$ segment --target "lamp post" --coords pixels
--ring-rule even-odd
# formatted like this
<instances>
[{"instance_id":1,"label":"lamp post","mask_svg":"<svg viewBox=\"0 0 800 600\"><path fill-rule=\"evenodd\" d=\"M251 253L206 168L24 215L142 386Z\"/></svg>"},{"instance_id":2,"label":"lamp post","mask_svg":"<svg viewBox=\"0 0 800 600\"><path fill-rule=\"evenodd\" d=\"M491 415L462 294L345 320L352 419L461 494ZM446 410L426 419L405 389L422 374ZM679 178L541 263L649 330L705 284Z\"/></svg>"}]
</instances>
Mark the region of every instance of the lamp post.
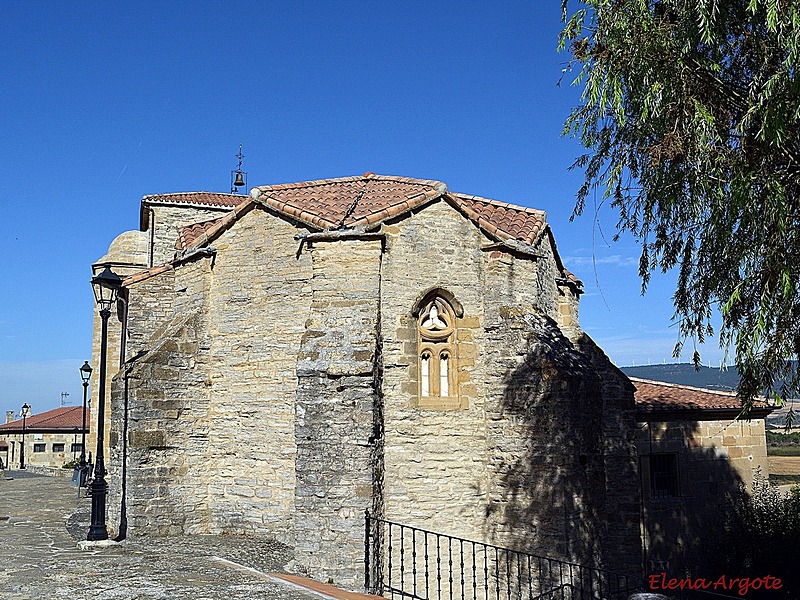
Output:
<instances>
[{"instance_id":1,"label":"lamp post","mask_svg":"<svg viewBox=\"0 0 800 600\"><path fill-rule=\"evenodd\" d=\"M122 282L121 278L107 266L102 272L91 280L101 319L101 343L99 384L98 395L97 440L95 459L95 472L91 487L92 506L91 511L91 524L86 540L93 541L109 539L106 524L106 499L108 487L105 477L104 452L105 402L107 348L107 334L108 320Z\"/></svg>"},{"instance_id":2,"label":"lamp post","mask_svg":"<svg viewBox=\"0 0 800 600\"><path fill-rule=\"evenodd\" d=\"M22 439L20 451L20 469L25 469L25 455L24 457L25 448L26 419L31 407L26 403L24 403L21 409L23 420L22 435Z\"/></svg>"},{"instance_id":3,"label":"lamp post","mask_svg":"<svg viewBox=\"0 0 800 600\"><path fill-rule=\"evenodd\" d=\"M79 483L81 487L85 484L87 463L86 458L85 446L86 442L86 420L87 398L87 392L90 378L92 373L92 368L86 360L83 365L79 368L83 386L83 394L82 433L81 453L79 463L80 476Z\"/></svg>"}]
</instances>

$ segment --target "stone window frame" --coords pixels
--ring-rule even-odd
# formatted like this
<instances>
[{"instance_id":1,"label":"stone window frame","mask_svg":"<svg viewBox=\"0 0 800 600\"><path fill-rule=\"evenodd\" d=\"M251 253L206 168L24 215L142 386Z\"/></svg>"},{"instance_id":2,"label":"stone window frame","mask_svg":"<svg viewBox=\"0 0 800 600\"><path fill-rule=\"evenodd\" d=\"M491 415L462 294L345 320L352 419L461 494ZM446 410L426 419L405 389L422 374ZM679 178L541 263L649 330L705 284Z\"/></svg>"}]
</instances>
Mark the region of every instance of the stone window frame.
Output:
<instances>
[{"instance_id":1,"label":"stone window frame","mask_svg":"<svg viewBox=\"0 0 800 600\"><path fill-rule=\"evenodd\" d=\"M52 443L52 452L55 453L60 453L65 451L65 443L63 442L56 442Z\"/></svg>"},{"instance_id":2,"label":"stone window frame","mask_svg":"<svg viewBox=\"0 0 800 600\"><path fill-rule=\"evenodd\" d=\"M460 320L464 315L463 307L453 294L442 288L433 288L424 293L415 303L412 313L416 335L417 385L416 404L419 408L440 409L464 409L459 387L459 370L457 333ZM439 320L443 322L443 326L436 328L422 327L435 305ZM447 364L447 380L442 380L441 365L444 360ZM442 388L446 386L447 395L441 395Z\"/></svg>"},{"instance_id":3,"label":"stone window frame","mask_svg":"<svg viewBox=\"0 0 800 600\"><path fill-rule=\"evenodd\" d=\"M33 446L33 452L36 453L42 453L46 452L46 443L34 443Z\"/></svg>"}]
</instances>

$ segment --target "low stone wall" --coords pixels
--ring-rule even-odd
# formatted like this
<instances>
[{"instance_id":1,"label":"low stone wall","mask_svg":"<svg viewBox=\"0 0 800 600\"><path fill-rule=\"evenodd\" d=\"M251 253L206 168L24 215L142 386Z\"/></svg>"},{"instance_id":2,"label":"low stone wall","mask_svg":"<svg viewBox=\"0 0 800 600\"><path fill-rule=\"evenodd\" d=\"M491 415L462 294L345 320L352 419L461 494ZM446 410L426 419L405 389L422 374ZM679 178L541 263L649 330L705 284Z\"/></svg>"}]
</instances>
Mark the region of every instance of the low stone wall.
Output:
<instances>
[{"instance_id":1,"label":"low stone wall","mask_svg":"<svg viewBox=\"0 0 800 600\"><path fill-rule=\"evenodd\" d=\"M71 477L73 473L73 469L68 469L52 467L30 465L26 465L26 471L40 475L43 475L53 477Z\"/></svg>"}]
</instances>

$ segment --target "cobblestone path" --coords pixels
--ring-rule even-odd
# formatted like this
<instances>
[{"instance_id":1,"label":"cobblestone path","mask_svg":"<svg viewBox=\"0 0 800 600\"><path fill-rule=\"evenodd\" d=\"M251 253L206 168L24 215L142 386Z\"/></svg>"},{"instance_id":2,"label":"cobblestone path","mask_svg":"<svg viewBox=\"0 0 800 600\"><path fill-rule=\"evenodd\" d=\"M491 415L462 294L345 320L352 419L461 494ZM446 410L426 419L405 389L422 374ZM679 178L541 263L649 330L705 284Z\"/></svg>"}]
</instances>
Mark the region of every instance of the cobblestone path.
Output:
<instances>
[{"instance_id":1,"label":"cobblestone path","mask_svg":"<svg viewBox=\"0 0 800 600\"><path fill-rule=\"evenodd\" d=\"M292 556L291 549L266 538L229 536L191 536L161 539L130 539L112 547L80 550L75 538L84 539L88 528L89 499L79 499L67 478L34 477L8 471L9 479L0 479L0 596L3 600L98 599L148 600L161 599L215 599L250 600L271 599L306 600L320 597L303 591L297 591L268 579L257 572L280 572Z\"/></svg>"}]
</instances>

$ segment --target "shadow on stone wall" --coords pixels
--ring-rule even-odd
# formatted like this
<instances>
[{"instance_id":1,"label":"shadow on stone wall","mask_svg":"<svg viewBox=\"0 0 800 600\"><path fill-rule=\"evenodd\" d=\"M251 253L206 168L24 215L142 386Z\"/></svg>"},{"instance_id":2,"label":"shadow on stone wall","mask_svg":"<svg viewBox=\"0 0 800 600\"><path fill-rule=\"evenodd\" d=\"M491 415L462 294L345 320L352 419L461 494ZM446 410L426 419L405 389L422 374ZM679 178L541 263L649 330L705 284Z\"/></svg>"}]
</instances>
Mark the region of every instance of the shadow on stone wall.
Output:
<instances>
[{"instance_id":1,"label":"shadow on stone wall","mask_svg":"<svg viewBox=\"0 0 800 600\"><path fill-rule=\"evenodd\" d=\"M752 599L788 600L798 598L797 552L800 518L794 518L800 501L789 501L762 479L755 489L746 487L741 475L731 464L720 447L700 447L691 443L701 429L698 421L682 421L684 439L691 441L678 457L680 469L679 494L674 497L652 498L649 492L648 454L641 452L644 517L648 532L645 554L648 574L679 578L704 579L709 584L708 592ZM782 589L766 589L764 582L751 584L768 576L782 579ZM683 591L681 598L703 600L709 598L707 593ZM656 440L650 452L661 452L673 450L667 443Z\"/></svg>"},{"instance_id":2,"label":"shadow on stone wall","mask_svg":"<svg viewBox=\"0 0 800 600\"><path fill-rule=\"evenodd\" d=\"M716 539L743 480L720 451L689 442L698 436L698 422L684 422L679 457L680 488L676 498L651 499L649 469L640 469L639 461L649 461L648 455L637 456L633 441L636 433L632 384L585 334L574 343L565 337L553 321L543 316L521 316L507 330L511 333L498 342L501 365L508 369L502 392L494 406L487 402L493 484L487 510L489 537L493 543L594 567L637 576L665 572L668 577L743 576L736 573L713 572L712 542ZM653 443L651 452L672 452ZM646 524L647 534L642 546L641 523Z\"/></svg>"},{"instance_id":3,"label":"shadow on stone wall","mask_svg":"<svg viewBox=\"0 0 800 600\"><path fill-rule=\"evenodd\" d=\"M647 450L640 449L640 477L643 500L643 518L647 531L643 553L645 567L649 574L665 572L674 577L711 575L714 561L708 552L724 526L726 516L732 508L734 499L743 484L742 478L717 448L692 446L693 441L699 438L699 425L697 421L670 422L673 433L667 439L651 441ZM661 493L659 498L651 489L650 454L677 452L678 470L678 493L674 495ZM682 440L676 440L676 433L680 433ZM682 443L682 449L676 448L676 443ZM742 574L728 574L736 578Z\"/></svg>"},{"instance_id":4,"label":"shadow on stone wall","mask_svg":"<svg viewBox=\"0 0 800 600\"><path fill-rule=\"evenodd\" d=\"M796 600L800 595L800 571L796 568L800 561L800 494L793 492L786 494L770 484L767 479L758 476L748 494L741 490L732 512L728 513L724 529L714 529L709 546L705 547L710 573L723 573L741 578L734 588L736 597L744 596L753 600ZM768 584L767 577L773 579Z\"/></svg>"},{"instance_id":5,"label":"shadow on stone wall","mask_svg":"<svg viewBox=\"0 0 800 600\"><path fill-rule=\"evenodd\" d=\"M639 486L633 444L633 387L585 335L577 346L566 338L551 318L525 315L505 328L509 333L503 341L500 364L508 368L503 391L495 406L486 406L490 425L491 472L495 478L488 509L490 533L496 543L593 567L610 569L635 575L641 574L641 548L639 534Z\"/></svg>"},{"instance_id":6,"label":"shadow on stone wall","mask_svg":"<svg viewBox=\"0 0 800 600\"><path fill-rule=\"evenodd\" d=\"M781 499L779 492L762 481L763 490L752 499L754 489L745 487L742 478L717 447L693 447L689 445L679 456L680 473L679 494L673 497L653 498L650 493L650 482L647 468L648 454L641 453L644 504L643 518L647 528L647 538L644 553L647 575L656 575L654 592L671 594L684 600L707 600L717 593L727 598L746 597L752 600L787 600L798 598L797 552L800 519L790 517L790 513L796 513L799 504ZM665 591L662 586L670 578L707 582L705 591ZM683 421L682 425L687 441L696 435L699 429L698 421ZM781 579L781 589L766 589L765 576ZM652 452L666 451L664 447L654 442Z\"/></svg>"}]
</instances>

